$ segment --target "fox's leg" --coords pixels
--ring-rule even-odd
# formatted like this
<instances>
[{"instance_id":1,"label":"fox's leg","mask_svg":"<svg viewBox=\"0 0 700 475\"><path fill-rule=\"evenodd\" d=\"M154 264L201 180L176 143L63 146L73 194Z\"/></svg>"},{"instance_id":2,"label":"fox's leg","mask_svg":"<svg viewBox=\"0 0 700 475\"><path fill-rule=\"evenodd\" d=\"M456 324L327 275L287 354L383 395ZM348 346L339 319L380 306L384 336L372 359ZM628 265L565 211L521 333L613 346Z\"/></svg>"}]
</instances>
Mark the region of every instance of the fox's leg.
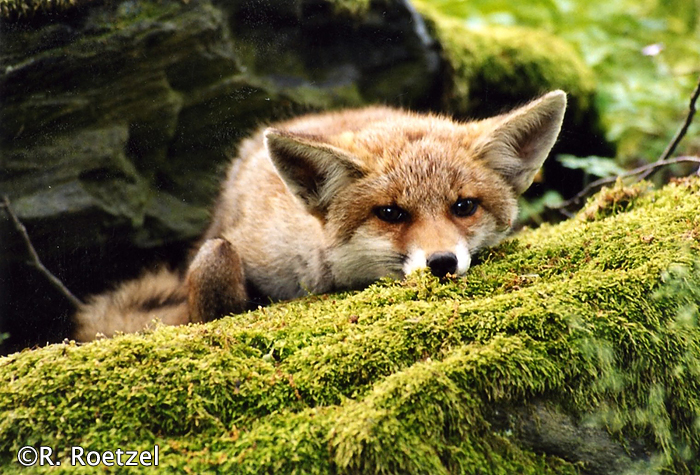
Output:
<instances>
[{"instance_id":1,"label":"fox's leg","mask_svg":"<svg viewBox=\"0 0 700 475\"><path fill-rule=\"evenodd\" d=\"M188 294L188 304L191 322L204 322L213 320L231 313L239 313L247 309L247 296L242 261L233 246L228 240L218 238L205 241L198 251L187 271L186 283Z\"/></svg>"}]
</instances>

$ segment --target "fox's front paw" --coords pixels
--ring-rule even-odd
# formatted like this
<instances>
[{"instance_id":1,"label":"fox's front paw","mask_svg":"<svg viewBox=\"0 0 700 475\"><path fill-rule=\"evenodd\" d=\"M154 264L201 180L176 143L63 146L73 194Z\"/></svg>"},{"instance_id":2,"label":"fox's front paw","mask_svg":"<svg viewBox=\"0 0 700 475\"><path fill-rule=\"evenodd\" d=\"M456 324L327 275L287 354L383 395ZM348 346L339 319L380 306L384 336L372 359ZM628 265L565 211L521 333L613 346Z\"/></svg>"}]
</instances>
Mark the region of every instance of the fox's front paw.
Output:
<instances>
[{"instance_id":1,"label":"fox's front paw","mask_svg":"<svg viewBox=\"0 0 700 475\"><path fill-rule=\"evenodd\" d=\"M190 318L191 322L201 322L210 321L228 314L242 312L246 307L247 296L245 286L245 281L241 259L232 244L224 239L208 239L200 248L188 269L186 280Z\"/></svg>"}]
</instances>

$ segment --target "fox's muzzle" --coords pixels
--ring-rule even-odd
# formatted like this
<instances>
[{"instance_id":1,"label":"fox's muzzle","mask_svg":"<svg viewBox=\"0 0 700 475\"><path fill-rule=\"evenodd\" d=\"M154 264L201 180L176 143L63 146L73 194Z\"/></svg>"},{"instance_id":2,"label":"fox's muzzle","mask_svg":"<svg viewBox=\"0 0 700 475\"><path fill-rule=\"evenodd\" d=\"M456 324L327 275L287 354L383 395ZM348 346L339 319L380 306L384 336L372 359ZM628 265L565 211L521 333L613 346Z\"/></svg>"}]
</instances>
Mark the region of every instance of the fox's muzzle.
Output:
<instances>
[{"instance_id":1,"label":"fox's muzzle","mask_svg":"<svg viewBox=\"0 0 700 475\"><path fill-rule=\"evenodd\" d=\"M461 275L467 271L471 263L471 257L468 249L463 241L459 241L453 250L446 250L434 251L427 256L425 251L419 248L415 247L407 254L403 267L404 275L408 275L415 270L422 268L429 268L432 274L440 278L444 277L448 274Z\"/></svg>"}]
</instances>

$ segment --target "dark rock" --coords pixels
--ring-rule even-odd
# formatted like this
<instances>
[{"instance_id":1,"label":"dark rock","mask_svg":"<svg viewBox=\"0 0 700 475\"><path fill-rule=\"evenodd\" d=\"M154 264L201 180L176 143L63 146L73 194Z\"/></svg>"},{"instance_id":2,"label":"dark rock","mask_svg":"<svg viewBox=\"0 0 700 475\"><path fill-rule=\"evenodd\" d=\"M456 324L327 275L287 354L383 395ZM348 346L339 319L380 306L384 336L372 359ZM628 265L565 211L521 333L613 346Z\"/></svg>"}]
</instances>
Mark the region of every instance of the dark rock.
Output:
<instances>
[{"instance_id":1,"label":"dark rock","mask_svg":"<svg viewBox=\"0 0 700 475\"><path fill-rule=\"evenodd\" d=\"M645 472L651 468L651 456L642 442L631 439L622 441L616 440L609 432L599 424L587 423L575 420L570 414L549 404L538 402L524 407L499 409L492 415L494 427L518 441L521 445L541 454L553 455L578 465L583 475L600 475L616 473L635 473L638 469Z\"/></svg>"}]
</instances>

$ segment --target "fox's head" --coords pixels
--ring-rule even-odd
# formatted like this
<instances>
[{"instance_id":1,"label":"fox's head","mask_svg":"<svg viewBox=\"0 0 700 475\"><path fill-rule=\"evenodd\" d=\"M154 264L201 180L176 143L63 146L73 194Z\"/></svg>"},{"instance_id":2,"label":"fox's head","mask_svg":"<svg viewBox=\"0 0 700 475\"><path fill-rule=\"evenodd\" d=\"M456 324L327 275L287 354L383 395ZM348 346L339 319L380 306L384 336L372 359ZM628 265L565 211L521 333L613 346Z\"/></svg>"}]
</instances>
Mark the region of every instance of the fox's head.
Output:
<instances>
[{"instance_id":1,"label":"fox's head","mask_svg":"<svg viewBox=\"0 0 700 475\"><path fill-rule=\"evenodd\" d=\"M566 94L555 90L512 112L481 121L459 123L445 117L412 113L386 108L368 108L344 116L345 127L326 131L300 126L287 131L268 129L265 135L270 158L288 189L301 200L309 212L320 219L329 239L328 258L337 287L360 287L385 276L401 277L418 268L428 267L437 276L465 273L470 265L472 255L481 248L497 244L509 231L517 215L517 197L529 187L557 138L566 106Z\"/></svg>"}]
</instances>

